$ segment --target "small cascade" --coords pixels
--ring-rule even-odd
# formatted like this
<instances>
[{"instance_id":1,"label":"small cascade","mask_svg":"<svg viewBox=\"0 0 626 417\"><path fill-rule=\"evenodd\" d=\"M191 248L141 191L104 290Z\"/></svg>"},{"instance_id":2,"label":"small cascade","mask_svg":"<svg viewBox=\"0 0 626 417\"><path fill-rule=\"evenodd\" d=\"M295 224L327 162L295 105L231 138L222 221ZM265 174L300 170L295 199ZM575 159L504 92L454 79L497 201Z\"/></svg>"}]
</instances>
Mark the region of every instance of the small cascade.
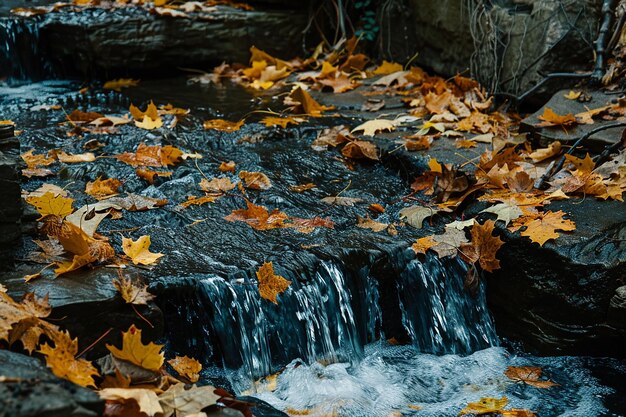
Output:
<instances>
[{"instance_id":1,"label":"small cascade","mask_svg":"<svg viewBox=\"0 0 626 417\"><path fill-rule=\"evenodd\" d=\"M181 299L171 303L181 306L175 314L187 322L182 327L196 329L180 338L170 334L169 340L192 340L193 346L173 346L182 352L195 355L224 368L234 389L239 392L250 388L252 381L272 373L296 359L306 363L350 363L354 365L363 359L364 345L398 335L384 334L384 320L397 320L408 335L417 351L440 354L447 353L465 354L499 344L485 302L485 295L482 287L474 297L462 287L466 268L461 261L451 260L444 263L432 256L423 263L418 260L409 261L394 282L382 282L365 270L349 274L336 263L323 260L309 279L283 272L293 282L276 304L261 299L256 283L245 278L229 281L216 277L206 278L193 284L197 286ZM381 285L396 285L394 299L381 298ZM395 303L396 316L386 317L383 313L386 309L383 303Z\"/></svg>"},{"instance_id":2,"label":"small cascade","mask_svg":"<svg viewBox=\"0 0 626 417\"><path fill-rule=\"evenodd\" d=\"M415 260L410 261L397 281L399 303L402 315L402 322L414 345L420 352L439 354L468 354L480 349L498 345L498 340L493 323L486 307L484 286L480 286L477 296L473 296L464 289L463 278L467 271L467 266L459 259L446 260L445 266L437 257L428 257L425 263Z\"/></svg>"},{"instance_id":3,"label":"small cascade","mask_svg":"<svg viewBox=\"0 0 626 417\"><path fill-rule=\"evenodd\" d=\"M15 80L34 80L41 79L52 76L53 72L50 64L44 57L40 49L39 18L0 18L0 77L8 77Z\"/></svg>"}]
</instances>

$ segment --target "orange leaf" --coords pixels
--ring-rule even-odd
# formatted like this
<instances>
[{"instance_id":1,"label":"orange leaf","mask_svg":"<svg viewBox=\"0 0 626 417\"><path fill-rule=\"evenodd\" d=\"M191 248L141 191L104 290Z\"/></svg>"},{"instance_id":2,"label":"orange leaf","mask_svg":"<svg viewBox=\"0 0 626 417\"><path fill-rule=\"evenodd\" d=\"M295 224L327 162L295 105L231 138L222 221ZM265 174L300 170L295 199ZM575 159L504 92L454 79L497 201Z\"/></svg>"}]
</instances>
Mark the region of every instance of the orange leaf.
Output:
<instances>
[{"instance_id":1,"label":"orange leaf","mask_svg":"<svg viewBox=\"0 0 626 417\"><path fill-rule=\"evenodd\" d=\"M244 119L237 122L232 122L220 119L213 119L204 121L203 125L204 129L212 129L221 131L232 132L239 130L244 124Z\"/></svg>"},{"instance_id":2,"label":"orange leaf","mask_svg":"<svg viewBox=\"0 0 626 417\"><path fill-rule=\"evenodd\" d=\"M279 127L286 128L290 124L297 125L306 119L291 117L276 117L268 116L264 118L259 122L268 127L277 126L281 126Z\"/></svg>"},{"instance_id":3,"label":"orange leaf","mask_svg":"<svg viewBox=\"0 0 626 417\"><path fill-rule=\"evenodd\" d=\"M495 227L495 222L491 220L487 220L483 225L477 223L472 226L471 233L472 238L470 244L461 246L461 256L470 263L474 263L478 261L483 270L490 272L500 268L499 260L496 258L496 254L499 249L504 243L499 237L491 235Z\"/></svg>"},{"instance_id":4,"label":"orange leaf","mask_svg":"<svg viewBox=\"0 0 626 417\"><path fill-rule=\"evenodd\" d=\"M207 195L199 197L192 196L188 196L188 197L187 201L181 203L182 207L186 208L192 205L202 205L208 203L214 202L217 198L216 196L212 195Z\"/></svg>"},{"instance_id":5,"label":"orange leaf","mask_svg":"<svg viewBox=\"0 0 626 417\"><path fill-rule=\"evenodd\" d=\"M102 88L116 91L121 93L121 89L126 88L137 86L139 84L139 80L129 79L116 79L109 81L105 82Z\"/></svg>"},{"instance_id":6,"label":"orange leaf","mask_svg":"<svg viewBox=\"0 0 626 417\"><path fill-rule=\"evenodd\" d=\"M173 174L172 171L164 171L166 172L155 171L143 168L137 168L135 172L138 176L146 181L152 185L157 177L169 177Z\"/></svg>"},{"instance_id":7,"label":"orange leaf","mask_svg":"<svg viewBox=\"0 0 626 417\"><path fill-rule=\"evenodd\" d=\"M514 381L518 382L522 382L537 388L548 388L559 385L555 383L550 380L539 380L543 370L539 367L519 367L509 366L504 373L507 377Z\"/></svg>"},{"instance_id":8,"label":"orange leaf","mask_svg":"<svg viewBox=\"0 0 626 417\"><path fill-rule=\"evenodd\" d=\"M236 184L231 181L229 177L223 177L221 178L212 178L210 181L206 179L202 179L200 183L200 187L203 191L208 192L216 193L229 191L235 188Z\"/></svg>"},{"instance_id":9,"label":"orange leaf","mask_svg":"<svg viewBox=\"0 0 626 417\"><path fill-rule=\"evenodd\" d=\"M563 219L564 212L562 211L554 212L548 211L541 214L539 218L530 221L524 224L527 229L520 233L523 236L527 236L534 242L539 243L541 247L546 241L558 238L559 234L555 230L572 231L576 229L575 223L571 220Z\"/></svg>"},{"instance_id":10,"label":"orange leaf","mask_svg":"<svg viewBox=\"0 0 626 417\"><path fill-rule=\"evenodd\" d=\"M360 140L356 140L348 143L344 146L341 152L345 156L349 158L358 159L366 158L372 160L379 160L377 146L373 143L368 141Z\"/></svg>"},{"instance_id":11,"label":"orange leaf","mask_svg":"<svg viewBox=\"0 0 626 417\"><path fill-rule=\"evenodd\" d=\"M245 187L256 190L266 190L272 187L271 181L265 174L258 172L239 171L239 178L245 182Z\"/></svg>"},{"instance_id":12,"label":"orange leaf","mask_svg":"<svg viewBox=\"0 0 626 417\"><path fill-rule=\"evenodd\" d=\"M94 182L88 182L86 185L85 192L90 195L98 199L99 199L111 196L117 193L122 184L118 179L112 178L101 180L99 176Z\"/></svg>"},{"instance_id":13,"label":"orange leaf","mask_svg":"<svg viewBox=\"0 0 626 417\"><path fill-rule=\"evenodd\" d=\"M169 145L162 147L157 145L155 146L150 146L140 143L135 153L124 153L115 156L117 159L125 163L134 167L142 166L161 167L177 164L181 159L184 153L179 149Z\"/></svg>"},{"instance_id":14,"label":"orange leaf","mask_svg":"<svg viewBox=\"0 0 626 417\"><path fill-rule=\"evenodd\" d=\"M156 297L154 296L147 291L147 285L141 286L133 283L130 279L120 275L119 279L114 279L113 284L120 294L126 303L137 305L145 305Z\"/></svg>"},{"instance_id":15,"label":"orange leaf","mask_svg":"<svg viewBox=\"0 0 626 417\"><path fill-rule=\"evenodd\" d=\"M256 273L259 284L259 290L261 297L276 304L277 304L277 295L284 292L288 288L292 281L287 280L281 276L275 274L274 271L272 262L265 262Z\"/></svg>"},{"instance_id":16,"label":"orange leaf","mask_svg":"<svg viewBox=\"0 0 626 417\"><path fill-rule=\"evenodd\" d=\"M539 162L550 158L559 154L561 150L561 144L558 140L550 144L547 148L538 149L528 155L534 162Z\"/></svg>"},{"instance_id":17,"label":"orange leaf","mask_svg":"<svg viewBox=\"0 0 626 417\"><path fill-rule=\"evenodd\" d=\"M334 109L334 106L325 106L320 104L313 99L308 92L307 92L300 87L298 87L290 93L288 97L290 100L286 104L295 106L294 112L309 115L315 117L321 117L323 111Z\"/></svg>"},{"instance_id":18,"label":"orange leaf","mask_svg":"<svg viewBox=\"0 0 626 417\"><path fill-rule=\"evenodd\" d=\"M156 372L160 369L164 361L164 356L162 352L163 345L158 345L151 342L144 346L141 340L141 330L132 325L127 332L122 332L122 350L116 347L108 344L106 346L113 356L121 360L125 360L145 369Z\"/></svg>"},{"instance_id":19,"label":"orange leaf","mask_svg":"<svg viewBox=\"0 0 626 417\"><path fill-rule=\"evenodd\" d=\"M184 377L193 383L197 382L199 378L199 373L202 369L202 365L196 359L185 356L176 356L175 358L168 361L168 362L176 372L180 375Z\"/></svg>"},{"instance_id":20,"label":"orange leaf","mask_svg":"<svg viewBox=\"0 0 626 417\"><path fill-rule=\"evenodd\" d=\"M417 239L415 243L412 244L411 249L417 254L425 254L425 252L440 243L434 240L433 236L427 236L422 238Z\"/></svg>"},{"instance_id":21,"label":"orange leaf","mask_svg":"<svg viewBox=\"0 0 626 417\"><path fill-rule=\"evenodd\" d=\"M219 171L224 172L235 172L235 167L236 165L234 161L231 161L227 162L221 162L220 166L218 168Z\"/></svg>"},{"instance_id":22,"label":"orange leaf","mask_svg":"<svg viewBox=\"0 0 626 417\"><path fill-rule=\"evenodd\" d=\"M571 126L577 124L577 119L573 114L569 113L566 115L560 115L556 114L553 110L548 107L544 107L544 113L538 117L542 122L536 125L539 127L564 126Z\"/></svg>"},{"instance_id":23,"label":"orange leaf","mask_svg":"<svg viewBox=\"0 0 626 417\"><path fill-rule=\"evenodd\" d=\"M267 209L263 206L259 206L254 204L249 201L246 201L247 205L246 209L235 210L229 215L223 218L229 222L240 221L247 223L251 227L257 230L267 230L286 227L284 222L289 218L286 214L276 209L269 213Z\"/></svg>"}]
</instances>

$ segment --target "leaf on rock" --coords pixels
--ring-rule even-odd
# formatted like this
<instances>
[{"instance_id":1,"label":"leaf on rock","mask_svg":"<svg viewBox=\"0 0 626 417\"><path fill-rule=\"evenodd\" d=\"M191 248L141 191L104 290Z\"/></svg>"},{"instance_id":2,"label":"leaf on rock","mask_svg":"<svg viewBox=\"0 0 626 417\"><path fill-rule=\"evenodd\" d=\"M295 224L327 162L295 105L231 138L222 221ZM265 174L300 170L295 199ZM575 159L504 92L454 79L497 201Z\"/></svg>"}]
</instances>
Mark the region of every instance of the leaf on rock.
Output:
<instances>
[{"instance_id":1,"label":"leaf on rock","mask_svg":"<svg viewBox=\"0 0 626 417\"><path fill-rule=\"evenodd\" d=\"M113 284L120 294L126 303L136 305L146 305L155 298L150 292L149 294L147 285L139 285L130 281L132 280L121 275L118 279L113 279Z\"/></svg>"},{"instance_id":2,"label":"leaf on rock","mask_svg":"<svg viewBox=\"0 0 626 417\"><path fill-rule=\"evenodd\" d=\"M156 393L152 390L144 388L105 388L97 392L100 398L106 401L104 414L105 416L128 417L155 417L163 414L163 409L160 404Z\"/></svg>"},{"instance_id":3,"label":"leaf on rock","mask_svg":"<svg viewBox=\"0 0 626 417\"><path fill-rule=\"evenodd\" d=\"M321 105L312 98L309 93L302 89L303 88L299 86L291 92L285 102L287 105L294 106L294 112L296 113L309 115L313 117L322 117L322 112L334 109L334 107Z\"/></svg>"},{"instance_id":4,"label":"leaf on rock","mask_svg":"<svg viewBox=\"0 0 626 417\"><path fill-rule=\"evenodd\" d=\"M324 129L319 132L317 138L312 142L311 147L317 151L321 151L326 150L328 146L335 147L339 145L348 141L351 136L348 127L344 125L340 125Z\"/></svg>"},{"instance_id":5,"label":"leaf on rock","mask_svg":"<svg viewBox=\"0 0 626 417\"><path fill-rule=\"evenodd\" d=\"M337 197L326 197L319 200L329 205L348 206L353 206L357 203L363 202L363 200L359 198L347 197L335 196Z\"/></svg>"},{"instance_id":6,"label":"leaf on rock","mask_svg":"<svg viewBox=\"0 0 626 417\"><path fill-rule=\"evenodd\" d=\"M163 345L158 345L150 342L145 346L141 340L141 330L132 324L128 331L122 333L122 350L116 347L108 344L106 346L113 356L119 359L127 361L145 369L156 372L161 368L164 362L164 356L162 352Z\"/></svg>"},{"instance_id":7,"label":"leaf on rock","mask_svg":"<svg viewBox=\"0 0 626 417\"><path fill-rule=\"evenodd\" d=\"M27 203L32 204L41 216L40 220L46 216L51 215L57 216L62 218L72 213L73 209L72 204L74 200L70 198L55 194L51 192L47 192L39 197L35 196L26 198Z\"/></svg>"},{"instance_id":8,"label":"leaf on rock","mask_svg":"<svg viewBox=\"0 0 626 417\"><path fill-rule=\"evenodd\" d=\"M247 188L255 190L269 190L272 186L270 179L264 174L260 172L256 172L240 171L239 178L243 180Z\"/></svg>"},{"instance_id":9,"label":"leaf on rock","mask_svg":"<svg viewBox=\"0 0 626 417\"><path fill-rule=\"evenodd\" d=\"M163 417L179 416L196 417L202 417L208 415L200 411L217 403L222 397L215 393L216 388L209 385L198 387L194 385L187 389L184 384L175 384L166 391L159 395L159 400L164 410ZM234 414L235 416L248 415L243 413L235 412L229 414ZM226 414L222 411L216 413ZM213 411L208 414L213 415Z\"/></svg>"},{"instance_id":10,"label":"leaf on rock","mask_svg":"<svg viewBox=\"0 0 626 417\"><path fill-rule=\"evenodd\" d=\"M362 134L368 136L373 136L377 133L385 131L389 131L390 132L396 129L396 125L393 120L378 119L370 120L361 124L353 129L350 133L363 132Z\"/></svg>"},{"instance_id":11,"label":"leaf on rock","mask_svg":"<svg viewBox=\"0 0 626 417\"><path fill-rule=\"evenodd\" d=\"M94 376L99 376L99 373L92 363L84 359L77 359L76 355L78 352L78 338L72 339L68 332L56 332L52 338L55 347L51 347L47 342L41 345L38 351L44 355L47 365L57 377L66 379L76 384L86 387L90 386L95 388Z\"/></svg>"},{"instance_id":12,"label":"leaf on rock","mask_svg":"<svg viewBox=\"0 0 626 417\"><path fill-rule=\"evenodd\" d=\"M517 409L513 408L515 409L503 410L502 410L500 415L503 417L537 417L536 414L529 410L525 409Z\"/></svg>"},{"instance_id":13,"label":"leaf on rock","mask_svg":"<svg viewBox=\"0 0 626 417\"><path fill-rule=\"evenodd\" d=\"M113 197L107 200L107 202L119 206L125 210L133 212L138 211L144 211L158 208L167 204L169 200L163 199L156 199L136 194L130 193L123 197Z\"/></svg>"},{"instance_id":14,"label":"leaf on rock","mask_svg":"<svg viewBox=\"0 0 626 417\"><path fill-rule=\"evenodd\" d=\"M135 153L125 153L114 156L119 160L134 167L142 166L157 167L163 167L177 164L181 159L184 154L180 149L167 145L163 147L159 146L150 146L140 143Z\"/></svg>"},{"instance_id":15,"label":"leaf on rock","mask_svg":"<svg viewBox=\"0 0 626 417\"><path fill-rule=\"evenodd\" d=\"M559 385L550 380L539 380L542 373L542 368L538 367L532 367L528 366L520 367L509 366L504 373L510 379L517 382L522 382L531 386L544 389Z\"/></svg>"},{"instance_id":16,"label":"leaf on rock","mask_svg":"<svg viewBox=\"0 0 626 417\"><path fill-rule=\"evenodd\" d=\"M461 246L461 256L468 262L473 264L478 262L483 270L490 272L500 268L499 260L495 257L499 248L505 243L497 236L492 235L495 225L494 221L488 220L483 225L476 223L471 230L471 242L467 245Z\"/></svg>"},{"instance_id":17,"label":"leaf on rock","mask_svg":"<svg viewBox=\"0 0 626 417\"><path fill-rule=\"evenodd\" d=\"M223 218L229 222L240 221L244 222L254 229L259 230L267 230L286 227L285 222L288 218L286 214L276 209L269 213L266 207L253 204L253 203L247 200L246 203L248 208L235 210L229 215Z\"/></svg>"},{"instance_id":18,"label":"leaf on rock","mask_svg":"<svg viewBox=\"0 0 626 417\"><path fill-rule=\"evenodd\" d=\"M259 122L268 127L279 126L285 128L290 124L297 125L306 120L302 118L292 117L278 117L268 116L264 118Z\"/></svg>"},{"instance_id":19,"label":"leaf on rock","mask_svg":"<svg viewBox=\"0 0 626 417\"><path fill-rule=\"evenodd\" d=\"M291 281L287 280L281 276L275 274L274 271L272 262L265 262L256 273L259 285L259 290L261 297L276 304L277 304L277 295L282 293L291 285Z\"/></svg>"},{"instance_id":20,"label":"leaf on rock","mask_svg":"<svg viewBox=\"0 0 626 417\"><path fill-rule=\"evenodd\" d=\"M528 155L534 162L539 162L553 157L558 155L561 151L562 147L560 141L554 141L546 148L536 150Z\"/></svg>"},{"instance_id":21,"label":"leaf on rock","mask_svg":"<svg viewBox=\"0 0 626 417\"><path fill-rule=\"evenodd\" d=\"M134 87L138 85L140 80L128 79L120 78L122 79L116 79L105 82L102 88L104 89L113 90L119 92L124 88Z\"/></svg>"},{"instance_id":22,"label":"leaf on rock","mask_svg":"<svg viewBox=\"0 0 626 417\"><path fill-rule=\"evenodd\" d=\"M406 219L407 223L417 229L421 229L423 226L423 221L427 218L437 214L438 210L433 208L424 206L415 205L413 206L407 207L400 210L399 215L401 219Z\"/></svg>"},{"instance_id":23,"label":"leaf on rock","mask_svg":"<svg viewBox=\"0 0 626 417\"><path fill-rule=\"evenodd\" d=\"M378 150L375 144L371 142L362 140L354 140L346 144L341 151L343 155L349 158L356 159L361 159L366 158L372 160L379 160Z\"/></svg>"},{"instance_id":24,"label":"leaf on rock","mask_svg":"<svg viewBox=\"0 0 626 417\"><path fill-rule=\"evenodd\" d=\"M298 218L293 218L293 217L289 219L291 222L285 226L287 227L294 228L299 232L307 234L313 232L315 228L322 227L332 229L334 229L334 223L331 219L327 218L318 217L314 217L310 219Z\"/></svg>"},{"instance_id":25,"label":"leaf on rock","mask_svg":"<svg viewBox=\"0 0 626 417\"><path fill-rule=\"evenodd\" d=\"M10 346L17 341L21 341L24 348L30 353L34 351L42 334L50 336L55 332L59 330L57 327L41 319L48 317L51 311L47 296L37 299L33 293L26 293L19 304L6 293L6 289L3 286L0 290L0 340L6 340Z\"/></svg>"},{"instance_id":26,"label":"leaf on rock","mask_svg":"<svg viewBox=\"0 0 626 417\"><path fill-rule=\"evenodd\" d=\"M220 119L213 119L204 121L203 125L204 129L210 129L228 132L232 132L237 131L242 127L244 123L243 119L236 122L233 122Z\"/></svg>"},{"instance_id":27,"label":"leaf on rock","mask_svg":"<svg viewBox=\"0 0 626 417\"><path fill-rule=\"evenodd\" d=\"M94 204L88 204L80 208L65 218L66 221L71 223L81 229L89 237L93 238L97 228L103 219L109 215L112 209L118 210L122 208L105 200Z\"/></svg>"},{"instance_id":28,"label":"leaf on rock","mask_svg":"<svg viewBox=\"0 0 626 417\"><path fill-rule=\"evenodd\" d=\"M435 241L433 236L428 236L417 239L416 242L412 244L411 249L417 254L425 254L427 250L431 249L439 244L439 242Z\"/></svg>"},{"instance_id":29,"label":"leaf on rock","mask_svg":"<svg viewBox=\"0 0 626 417\"><path fill-rule=\"evenodd\" d=\"M482 397L479 402L470 403L459 412L459 415L473 414L477 415L492 414L501 414L504 407L508 404L508 400L505 396L500 399L486 397Z\"/></svg>"},{"instance_id":30,"label":"leaf on rock","mask_svg":"<svg viewBox=\"0 0 626 417\"><path fill-rule=\"evenodd\" d=\"M171 177L173 173L172 171L156 171L144 168L137 168L135 172L136 172L137 176L148 182L149 184L153 184L157 177Z\"/></svg>"},{"instance_id":31,"label":"leaf on rock","mask_svg":"<svg viewBox=\"0 0 626 417\"><path fill-rule=\"evenodd\" d=\"M289 186L289 190L293 192L300 193L316 188L317 188L317 185L313 183L308 183L304 184Z\"/></svg>"},{"instance_id":32,"label":"leaf on rock","mask_svg":"<svg viewBox=\"0 0 626 417\"><path fill-rule=\"evenodd\" d=\"M94 154L90 152L81 154L69 154L63 151L59 151L55 153L57 158L60 162L67 163L75 163L94 162L96 159Z\"/></svg>"},{"instance_id":33,"label":"leaf on rock","mask_svg":"<svg viewBox=\"0 0 626 417\"><path fill-rule=\"evenodd\" d=\"M202 190L206 192L213 193L221 193L232 190L236 187L236 184L231 181L229 177L224 177L220 178L213 178L210 180L202 179L199 185Z\"/></svg>"},{"instance_id":34,"label":"leaf on rock","mask_svg":"<svg viewBox=\"0 0 626 417\"><path fill-rule=\"evenodd\" d=\"M32 149L20 155L23 161L24 161L27 167L22 170L22 175L28 177L39 177L51 175L54 173L50 170L42 167L51 165L57 160L53 157L45 156L42 154L34 154L34 150Z\"/></svg>"},{"instance_id":35,"label":"leaf on rock","mask_svg":"<svg viewBox=\"0 0 626 417\"><path fill-rule=\"evenodd\" d=\"M542 245L549 240L558 238L560 235L556 232L557 230L566 231L572 231L576 229L575 223L571 220L562 218L566 214L562 211L552 212L551 210L543 213L537 218L523 224L527 230L522 231L520 235L529 237L532 241L540 244L541 247Z\"/></svg>"},{"instance_id":36,"label":"leaf on rock","mask_svg":"<svg viewBox=\"0 0 626 417\"><path fill-rule=\"evenodd\" d=\"M135 241L128 238L122 238L122 247L123 251L132 261L136 265L140 264L143 265L153 265L165 254L159 253L153 253L148 250L151 244L150 236L146 235L140 237Z\"/></svg>"},{"instance_id":37,"label":"leaf on rock","mask_svg":"<svg viewBox=\"0 0 626 417\"><path fill-rule=\"evenodd\" d=\"M142 111L131 103L129 110L135 121L136 126L148 130L162 127L163 122L154 103L151 101L147 107L145 111Z\"/></svg>"},{"instance_id":38,"label":"leaf on rock","mask_svg":"<svg viewBox=\"0 0 626 417\"><path fill-rule=\"evenodd\" d=\"M536 125L539 127L564 126L564 127L571 126L577 124L577 120L575 116L570 113L566 115L560 115L556 114L553 110L548 107L544 107L544 113L538 117L542 122Z\"/></svg>"},{"instance_id":39,"label":"leaf on rock","mask_svg":"<svg viewBox=\"0 0 626 417\"><path fill-rule=\"evenodd\" d=\"M73 110L68 116L67 114L67 119L71 122L76 124L77 123L79 124L84 123L88 123L105 116L101 114L96 112L85 112L78 110Z\"/></svg>"},{"instance_id":40,"label":"leaf on rock","mask_svg":"<svg viewBox=\"0 0 626 417\"><path fill-rule=\"evenodd\" d=\"M182 202L181 205L183 208L187 208L193 205L201 205L214 202L216 201L218 197L214 195L207 195L199 197L193 196L193 195L187 197L187 201Z\"/></svg>"},{"instance_id":41,"label":"leaf on rock","mask_svg":"<svg viewBox=\"0 0 626 417\"><path fill-rule=\"evenodd\" d=\"M90 195L97 199L101 199L117 194L118 191L122 184L120 180L113 178L102 180L100 176L93 182L88 182L86 185L85 192Z\"/></svg>"},{"instance_id":42,"label":"leaf on rock","mask_svg":"<svg viewBox=\"0 0 626 417\"><path fill-rule=\"evenodd\" d=\"M368 217L364 218L357 215L357 222L356 227L362 228L369 229L375 232L380 232L387 229L390 225L387 223L378 222Z\"/></svg>"},{"instance_id":43,"label":"leaf on rock","mask_svg":"<svg viewBox=\"0 0 626 417\"><path fill-rule=\"evenodd\" d=\"M516 205L509 202L503 202L505 203L500 203L488 208L481 211L480 213L489 213L496 214L498 220L504 221L506 227L511 221L516 219L523 215L523 211Z\"/></svg>"},{"instance_id":44,"label":"leaf on rock","mask_svg":"<svg viewBox=\"0 0 626 417\"><path fill-rule=\"evenodd\" d=\"M394 73L403 70L403 66L401 64L393 62L389 62L383 59L383 63L376 68L373 72L373 74L378 75L386 75Z\"/></svg>"},{"instance_id":45,"label":"leaf on rock","mask_svg":"<svg viewBox=\"0 0 626 417\"><path fill-rule=\"evenodd\" d=\"M235 169L236 165L234 161L231 161L227 162L221 162L219 167L218 168L219 171L222 172L235 172Z\"/></svg>"},{"instance_id":46,"label":"leaf on rock","mask_svg":"<svg viewBox=\"0 0 626 417\"><path fill-rule=\"evenodd\" d=\"M201 363L195 359L187 356L176 356L175 358L168 361L168 362L177 373L193 383L197 382L199 378L199 374L202 369Z\"/></svg>"}]
</instances>

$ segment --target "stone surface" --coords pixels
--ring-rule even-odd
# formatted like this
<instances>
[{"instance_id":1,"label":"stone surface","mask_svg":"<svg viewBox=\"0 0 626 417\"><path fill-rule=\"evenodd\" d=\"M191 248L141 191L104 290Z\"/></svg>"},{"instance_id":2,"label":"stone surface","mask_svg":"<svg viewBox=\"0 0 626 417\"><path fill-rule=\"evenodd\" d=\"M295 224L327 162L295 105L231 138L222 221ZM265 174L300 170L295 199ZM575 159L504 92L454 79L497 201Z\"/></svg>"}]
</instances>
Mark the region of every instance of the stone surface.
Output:
<instances>
[{"instance_id":1,"label":"stone surface","mask_svg":"<svg viewBox=\"0 0 626 417\"><path fill-rule=\"evenodd\" d=\"M548 0L502 1L496 2L455 0L433 1L409 0L413 15L413 27L416 33L415 52L419 52L417 62L440 73L450 75L468 70L490 90L517 94L526 90L542 79L544 75L553 72L566 72L590 69L593 61L592 42L596 38L601 0L578 0L566 3ZM547 89L562 88L564 81L558 80L559 88L555 84L549 85Z\"/></svg>"},{"instance_id":2,"label":"stone surface","mask_svg":"<svg viewBox=\"0 0 626 417\"><path fill-rule=\"evenodd\" d=\"M104 409L104 403L95 392L57 378L37 359L5 350L0 350L0 376L7 379L0 382L0 417L95 417L101 415Z\"/></svg>"},{"instance_id":3,"label":"stone surface","mask_svg":"<svg viewBox=\"0 0 626 417\"><path fill-rule=\"evenodd\" d=\"M592 124L580 124L565 128L559 126L551 127L535 127L542 121L538 118L544 113L545 108L549 108L559 115L576 114L610 105L617 99L616 95L597 90L583 91L590 100L582 102L565 98L570 90L562 90L555 93L549 101L541 108L521 122L520 131L530 133L533 139L543 146L557 140L564 144L570 144L594 129L602 126L620 122L619 120L606 121L599 118ZM618 127L598 132L590 136L582 146L595 151L600 151L621 139L625 127Z\"/></svg>"},{"instance_id":4,"label":"stone surface","mask_svg":"<svg viewBox=\"0 0 626 417\"><path fill-rule=\"evenodd\" d=\"M0 206L0 268L7 268L12 265L14 252L21 235L21 224L22 208L20 178L22 163L19 150L20 146L18 141L13 134L13 126L4 125L0 125L0 200L2 203Z\"/></svg>"},{"instance_id":5,"label":"stone surface","mask_svg":"<svg viewBox=\"0 0 626 417\"><path fill-rule=\"evenodd\" d=\"M35 61L20 63L22 67L34 67L29 71L36 75L43 72L56 75L77 74L108 77L157 72L161 75L178 72L180 67L205 69L210 65L216 65L222 62L247 62L249 55L248 48L254 45L278 56L290 57L296 55L301 45L302 33L307 21L305 11L276 9L245 11L219 5L216 11L203 16L192 13L192 18L175 18L150 14L146 9L130 7L113 11L94 8L88 8L76 13L65 11L48 14L35 20L26 21L17 29L8 29L20 35L14 40L8 39L5 54L5 71L9 70L11 61ZM4 21L0 26L11 27L16 19ZM23 45L29 45L34 51L29 58ZM0 39L0 51L4 44Z\"/></svg>"}]
</instances>

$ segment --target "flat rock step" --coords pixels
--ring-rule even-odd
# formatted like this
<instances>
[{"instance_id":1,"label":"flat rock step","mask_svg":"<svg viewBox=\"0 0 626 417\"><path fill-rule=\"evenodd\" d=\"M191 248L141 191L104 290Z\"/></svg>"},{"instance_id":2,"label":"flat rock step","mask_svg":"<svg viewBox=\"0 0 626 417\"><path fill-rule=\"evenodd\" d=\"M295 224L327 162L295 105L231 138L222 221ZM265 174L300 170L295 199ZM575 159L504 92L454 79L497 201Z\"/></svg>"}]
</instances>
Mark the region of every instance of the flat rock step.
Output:
<instances>
[{"instance_id":1,"label":"flat rock step","mask_svg":"<svg viewBox=\"0 0 626 417\"><path fill-rule=\"evenodd\" d=\"M569 145L598 127L618 122L619 121L595 119L593 124L580 124L570 127L564 128L560 126L550 127L536 127L542 121L538 118L543 114L545 109L549 108L559 115L575 114L603 107L612 104L619 96L615 94L597 90L583 91L583 95L590 99L586 101L571 100L565 97L571 90L561 90L554 94L550 100L540 109L523 120L520 126L520 131L530 132L534 139L544 146L555 141L559 141L564 144ZM617 127L604 130L590 136L585 143L585 147L593 150L600 151L606 147L616 143L621 139L624 128Z\"/></svg>"}]
</instances>

